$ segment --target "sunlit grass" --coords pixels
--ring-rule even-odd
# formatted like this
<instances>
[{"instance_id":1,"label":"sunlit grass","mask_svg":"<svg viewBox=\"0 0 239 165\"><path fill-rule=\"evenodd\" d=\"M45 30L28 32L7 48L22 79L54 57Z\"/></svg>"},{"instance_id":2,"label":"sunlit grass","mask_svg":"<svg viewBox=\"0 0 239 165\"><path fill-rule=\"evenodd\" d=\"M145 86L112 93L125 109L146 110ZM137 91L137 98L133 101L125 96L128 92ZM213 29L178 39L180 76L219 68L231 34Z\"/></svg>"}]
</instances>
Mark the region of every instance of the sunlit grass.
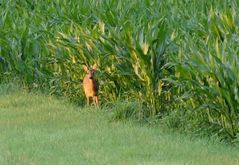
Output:
<instances>
[{"instance_id":1,"label":"sunlit grass","mask_svg":"<svg viewBox=\"0 0 239 165\"><path fill-rule=\"evenodd\" d=\"M28 94L23 91L0 95L0 164L188 164L239 164L239 157L238 159L239 149L221 144L214 144L205 139L191 139L182 135L162 132L159 127L155 128L144 125L139 125L133 122L115 122L109 119L112 113L110 109L104 109L100 112L91 109L87 109L73 105L64 100L40 94Z\"/></svg>"}]
</instances>

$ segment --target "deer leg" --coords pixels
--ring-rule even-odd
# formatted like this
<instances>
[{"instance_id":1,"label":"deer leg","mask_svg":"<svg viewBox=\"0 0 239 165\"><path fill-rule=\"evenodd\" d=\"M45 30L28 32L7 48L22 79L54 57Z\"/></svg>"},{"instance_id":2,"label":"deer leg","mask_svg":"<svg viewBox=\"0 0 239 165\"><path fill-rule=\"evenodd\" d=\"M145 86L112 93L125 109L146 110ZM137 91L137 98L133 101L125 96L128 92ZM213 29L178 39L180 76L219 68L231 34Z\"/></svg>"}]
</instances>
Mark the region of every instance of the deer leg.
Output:
<instances>
[{"instance_id":1,"label":"deer leg","mask_svg":"<svg viewBox=\"0 0 239 165\"><path fill-rule=\"evenodd\" d=\"M87 97L87 104L89 107L90 103L90 97Z\"/></svg>"},{"instance_id":2,"label":"deer leg","mask_svg":"<svg viewBox=\"0 0 239 165\"><path fill-rule=\"evenodd\" d=\"M94 106L96 106L96 99L94 95L93 98Z\"/></svg>"},{"instance_id":3,"label":"deer leg","mask_svg":"<svg viewBox=\"0 0 239 165\"><path fill-rule=\"evenodd\" d=\"M99 105L98 96L94 96L94 103L95 107L99 108Z\"/></svg>"},{"instance_id":4,"label":"deer leg","mask_svg":"<svg viewBox=\"0 0 239 165\"><path fill-rule=\"evenodd\" d=\"M98 96L96 96L96 105L99 106Z\"/></svg>"}]
</instances>

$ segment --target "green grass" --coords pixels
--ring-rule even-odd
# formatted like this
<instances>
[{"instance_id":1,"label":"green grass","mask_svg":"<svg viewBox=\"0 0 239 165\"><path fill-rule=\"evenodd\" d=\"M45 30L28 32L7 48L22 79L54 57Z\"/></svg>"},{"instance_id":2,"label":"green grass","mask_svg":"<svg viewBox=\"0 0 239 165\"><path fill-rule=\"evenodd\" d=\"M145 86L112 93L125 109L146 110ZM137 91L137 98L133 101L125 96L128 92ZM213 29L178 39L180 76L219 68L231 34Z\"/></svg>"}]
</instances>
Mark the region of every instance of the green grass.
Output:
<instances>
[{"instance_id":1,"label":"green grass","mask_svg":"<svg viewBox=\"0 0 239 165\"><path fill-rule=\"evenodd\" d=\"M141 125L131 122L110 122L110 111L104 109L100 112L75 106L63 100L52 97L39 94L28 94L25 92L20 91L18 92L13 92L0 95L0 164L218 164L239 164L239 149L221 144L214 144L204 139L191 140L186 136L170 133L163 133L160 129Z\"/></svg>"}]
</instances>

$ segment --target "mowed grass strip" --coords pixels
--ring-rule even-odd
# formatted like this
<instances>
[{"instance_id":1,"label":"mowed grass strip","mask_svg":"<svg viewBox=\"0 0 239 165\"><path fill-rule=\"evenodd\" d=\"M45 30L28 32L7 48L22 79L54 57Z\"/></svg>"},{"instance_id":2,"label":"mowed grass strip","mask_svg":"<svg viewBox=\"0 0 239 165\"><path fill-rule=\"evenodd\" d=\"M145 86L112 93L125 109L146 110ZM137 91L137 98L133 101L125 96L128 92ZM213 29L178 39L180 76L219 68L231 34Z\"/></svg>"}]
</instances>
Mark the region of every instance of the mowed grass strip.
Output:
<instances>
[{"instance_id":1,"label":"mowed grass strip","mask_svg":"<svg viewBox=\"0 0 239 165\"><path fill-rule=\"evenodd\" d=\"M185 136L171 133L165 134L157 128L139 125L132 122L110 122L110 110L104 109L100 112L94 110L81 108L71 104L66 101L49 96L45 96L40 94L29 94L23 91L0 95L0 164L218 164L234 165L239 164L239 149L221 144L213 144L204 139L191 140Z\"/></svg>"}]
</instances>

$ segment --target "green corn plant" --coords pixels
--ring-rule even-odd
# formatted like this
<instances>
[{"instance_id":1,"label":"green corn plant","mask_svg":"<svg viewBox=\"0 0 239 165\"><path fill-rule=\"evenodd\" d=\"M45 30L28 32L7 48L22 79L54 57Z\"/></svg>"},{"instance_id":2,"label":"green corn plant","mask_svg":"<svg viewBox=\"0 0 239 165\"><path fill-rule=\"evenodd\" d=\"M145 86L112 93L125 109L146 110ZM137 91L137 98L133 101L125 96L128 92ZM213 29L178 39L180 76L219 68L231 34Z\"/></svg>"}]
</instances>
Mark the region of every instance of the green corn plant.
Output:
<instances>
[{"instance_id":1,"label":"green corn plant","mask_svg":"<svg viewBox=\"0 0 239 165\"><path fill-rule=\"evenodd\" d=\"M220 132L226 132L231 138L235 137L238 131L238 78L238 51L236 47L236 41L231 33L235 33L237 30L235 21L238 16L235 14L234 7L231 12L227 11L216 16L212 9L210 17L214 18L207 19L214 23L205 26L205 27L209 26L206 38L194 38L187 34L187 44L182 44L182 51L184 55L180 54L180 58L184 58L177 67L178 76L179 80L185 84L186 90L190 89L191 93L187 98L183 98L184 100L182 104L191 105L192 109L207 110L202 112L208 117L207 121L215 125L222 130L217 131Z\"/></svg>"},{"instance_id":2,"label":"green corn plant","mask_svg":"<svg viewBox=\"0 0 239 165\"><path fill-rule=\"evenodd\" d=\"M130 51L130 56L133 69L135 74L138 78L139 83L143 84L144 89L142 90L143 94L149 102L151 109L152 107L151 116L152 116L159 112L163 103L160 99L162 87L162 83L161 79L163 78L163 68L166 63L165 51L166 51L167 27L165 21L161 20L160 24L154 27L145 34L143 32L139 33L139 37L136 37L135 40L129 34L127 41L128 47Z\"/></svg>"}]
</instances>

